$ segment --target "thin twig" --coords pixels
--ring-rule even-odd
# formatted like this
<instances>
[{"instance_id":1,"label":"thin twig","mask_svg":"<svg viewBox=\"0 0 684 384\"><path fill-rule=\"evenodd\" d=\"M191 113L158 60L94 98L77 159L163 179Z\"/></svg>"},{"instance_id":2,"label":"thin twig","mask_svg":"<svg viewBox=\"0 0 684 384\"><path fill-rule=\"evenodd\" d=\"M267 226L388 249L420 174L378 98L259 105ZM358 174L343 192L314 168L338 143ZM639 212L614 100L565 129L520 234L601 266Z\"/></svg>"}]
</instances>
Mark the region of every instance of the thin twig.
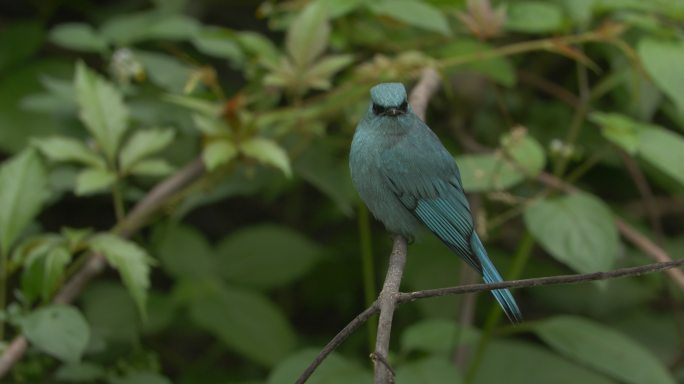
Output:
<instances>
[{"instance_id":1,"label":"thin twig","mask_svg":"<svg viewBox=\"0 0 684 384\"><path fill-rule=\"evenodd\" d=\"M539 286L571 284L600 280L606 280L647 274L664 271L669 271L684 265L684 258L672 261L648 264L635 267L627 267L605 272L565 275L505 281L500 283L484 284L476 284L402 293L397 293L397 304L401 304L427 298L490 291L495 289L537 287ZM347 337L359 328L371 317L380 311L377 302L356 317L328 343L297 380L295 384L304 384L311 375L329 354L345 341Z\"/></svg>"},{"instance_id":2,"label":"thin twig","mask_svg":"<svg viewBox=\"0 0 684 384\"><path fill-rule=\"evenodd\" d=\"M659 213L654 202L654 195L646 177L634 158L630 156L627 152L619 148L617 149L624 164L630 176L634 182L642 198L642 203L652 229L661 241L663 237L663 230Z\"/></svg>"},{"instance_id":3,"label":"thin twig","mask_svg":"<svg viewBox=\"0 0 684 384\"><path fill-rule=\"evenodd\" d=\"M386 384L394 382L394 375L387 361L390 341L393 317L396 304L396 297L399 290L407 255L407 242L405 238L397 234L394 239L393 249L389 261L388 269L383 288L377 300L380 311L374 356L375 369L374 380L375 384Z\"/></svg>"},{"instance_id":4,"label":"thin twig","mask_svg":"<svg viewBox=\"0 0 684 384\"><path fill-rule=\"evenodd\" d=\"M196 159L154 187L118 225L113 228L112 232L124 237L129 237L139 230L156 211L176 193L201 177L206 172L200 158ZM67 304L75 300L89 282L106 268L106 261L102 255L93 253L82 268L67 281L54 298L53 302L57 304ZM23 335L17 335L0 357L0 378L3 378L22 357L29 344Z\"/></svg>"}]
</instances>

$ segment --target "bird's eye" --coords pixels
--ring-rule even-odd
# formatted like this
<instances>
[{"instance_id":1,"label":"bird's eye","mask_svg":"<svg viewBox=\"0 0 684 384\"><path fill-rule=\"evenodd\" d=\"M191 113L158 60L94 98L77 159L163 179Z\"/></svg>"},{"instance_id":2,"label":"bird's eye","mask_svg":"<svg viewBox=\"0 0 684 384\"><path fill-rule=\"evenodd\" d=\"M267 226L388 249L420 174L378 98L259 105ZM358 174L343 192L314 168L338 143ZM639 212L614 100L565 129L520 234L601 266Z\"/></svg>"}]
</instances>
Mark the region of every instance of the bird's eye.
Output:
<instances>
[{"instance_id":1,"label":"bird's eye","mask_svg":"<svg viewBox=\"0 0 684 384\"><path fill-rule=\"evenodd\" d=\"M399 109L403 112L407 112L408 104L406 100L399 106Z\"/></svg>"},{"instance_id":2,"label":"bird's eye","mask_svg":"<svg viewBox=\"0 0 684 384\"><path fill-rule=\"evenodd\" d=\"M383 114L384 113L386 109L380 105L374 104L372 106L373 113L377 115Z\"/></svg>"}]
</instances>

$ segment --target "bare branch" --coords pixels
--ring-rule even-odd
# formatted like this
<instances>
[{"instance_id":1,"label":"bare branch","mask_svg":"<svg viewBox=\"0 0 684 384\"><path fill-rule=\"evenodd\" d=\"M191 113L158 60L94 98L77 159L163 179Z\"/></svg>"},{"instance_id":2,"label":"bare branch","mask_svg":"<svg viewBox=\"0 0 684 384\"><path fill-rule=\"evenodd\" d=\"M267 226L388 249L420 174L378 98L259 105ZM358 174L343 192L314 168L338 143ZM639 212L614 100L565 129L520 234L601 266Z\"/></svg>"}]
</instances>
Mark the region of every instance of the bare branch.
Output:
<instances>
[{"instance_id":1,"label":"bare branch","mask_svg":"<svg viewBox=\"0 0 684 384\"><path fill-rule=\"evenodd\" d=\"M111 231L125 237L129 237L138 231L157 210L162 206L176 193L201 177L206 172L200 158L194 160L173 175L161 182L146 195L122 221L120 225L116 226ZM105 258L98 254L92 254L82 268L68 280L53 299L53 303L64 304L69 303L76 299L91 280L104 271L106 264ZM28 346L28 341L20 335L15 337L0 358L0 378L4 377L23 356Z\"/></svg>"},{"instance_id":2,"label":"bare branch","mask_svg":"<svg viewBox=\"0 0 684 384\"><path fill-rule=\"evenodd\" d=\"M377 301L379 306L380 314L375 350L373 359L375 368L374 383L379 384L394 383L393 372L387 361L392 324L395 307L400 284L402 277L407 255L407 241L401 235L396 235L394 239L393 249L390 258L386 278L381 292Z\"/></svg>"},{"instance_id":3,"label":"bare branch","mask_svg":"<svg viewBox=\"0 0 684 384\"><path fill-rule=\"evenodd\" d=\"M642 266L622 268L606 272L599 272L583 274L564 275L507 281L489 284L475 284L403 293L397 293L397 304L402 304L416 300L449 295L455 295L495 290L493 289L536 287L541 286L571 284L600 280L606 280L625 277L642 275L650 273L674 270L679 267L684 266L684 259L665 262L648 264ZM338 347L350 335L359 328L371 317L380 311L376 302L355 318L326 345L316 358L307 368L295 383L304 384L311 375L328 355Z\"/></svg>"}]
</instances>

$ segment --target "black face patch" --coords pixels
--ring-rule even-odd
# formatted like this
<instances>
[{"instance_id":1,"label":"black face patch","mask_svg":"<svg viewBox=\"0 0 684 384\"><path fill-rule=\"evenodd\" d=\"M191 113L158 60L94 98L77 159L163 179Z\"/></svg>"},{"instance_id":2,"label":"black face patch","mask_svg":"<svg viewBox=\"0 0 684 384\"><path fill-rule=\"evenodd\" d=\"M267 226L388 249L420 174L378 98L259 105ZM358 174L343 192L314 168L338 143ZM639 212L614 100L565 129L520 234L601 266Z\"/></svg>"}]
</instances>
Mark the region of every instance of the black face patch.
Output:
<instances>
[{"instance_id":1,"label":"black face patch","mask_svg":"<svg viewBox=\"0 0 684 384\"><path fill-rule=\"evenodd\" d=\"M373 103L372 104L372 110L375 116L380 116L384 115L395 116L408 112L408 103L405 99L398 107L386 107Z\"/></svg>"}]
</instances>

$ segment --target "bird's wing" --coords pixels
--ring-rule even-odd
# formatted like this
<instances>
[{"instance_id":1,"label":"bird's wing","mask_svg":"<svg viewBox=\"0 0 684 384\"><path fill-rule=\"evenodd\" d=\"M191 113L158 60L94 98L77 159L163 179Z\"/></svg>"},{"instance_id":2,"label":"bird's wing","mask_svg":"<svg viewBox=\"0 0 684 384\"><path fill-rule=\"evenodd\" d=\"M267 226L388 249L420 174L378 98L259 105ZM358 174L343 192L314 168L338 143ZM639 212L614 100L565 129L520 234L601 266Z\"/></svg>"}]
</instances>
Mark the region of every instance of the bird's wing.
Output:
<instances>
[{"instance_id":1,"label":"bird's wing","mask_svg":"<svg viewBox=\"0 0 684 384\"><path fill-rule=\"evenodd\" d=\"M457 166L453 158L429 129L424 127L428 134L402 140L393 147L382 154L382 168L392 190L405 207L411 211L422 223L473 267L478 271L482 271L481 263L473 252L470 243L473 232L473 222L468 202L462 189Z\"/></svg>"}]
</instances>

